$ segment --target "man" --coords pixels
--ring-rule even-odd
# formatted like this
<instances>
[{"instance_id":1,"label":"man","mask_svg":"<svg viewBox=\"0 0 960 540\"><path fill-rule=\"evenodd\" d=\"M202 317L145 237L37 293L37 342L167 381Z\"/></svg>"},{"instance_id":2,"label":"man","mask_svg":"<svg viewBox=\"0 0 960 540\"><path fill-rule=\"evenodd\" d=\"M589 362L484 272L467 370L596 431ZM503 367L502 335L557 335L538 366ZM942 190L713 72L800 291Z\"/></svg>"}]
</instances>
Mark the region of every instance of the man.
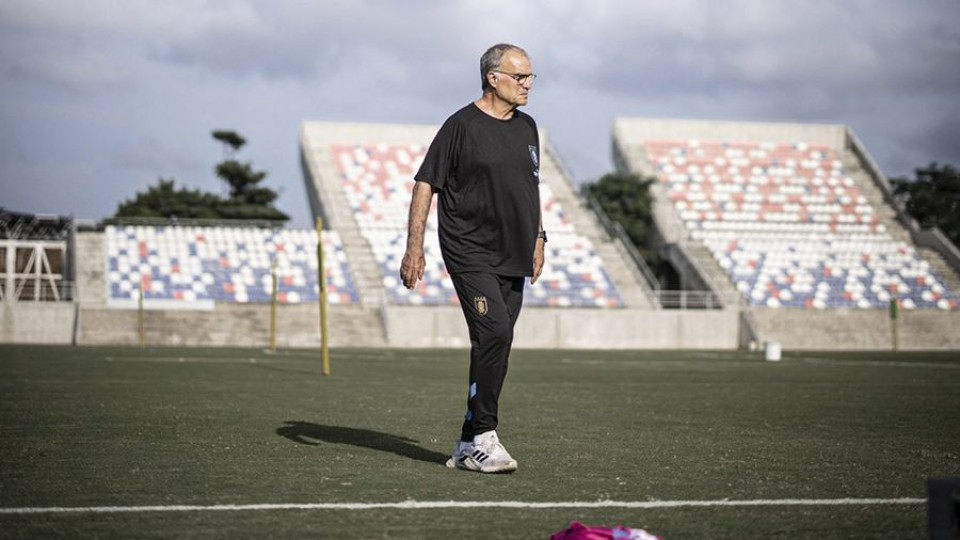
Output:
<instances>
[{"instance_id":1,"label":"man","mask_svg":"<svg viewBox=\"0 0 960 540\"><path fill-rule=\"evenodd\" d=\"M506 373L515 324L521 308L525 276L535 283L543 269L546 234L543 230L539 194L539 137L535 121L517 108L526 104L535 77L525 50L510 44L498 44L487 50L481 58L482 96L449 117L435 137L416 176L409 216L407 247L400 267L403 286L412 289L423 275L425 265L423 245L426 222L434 193L438 193L439 238L442 256L457 293L469 331L471 346L467 411L460 438L446 466L486 473L514 472L518 464L503 447L497 434L499 397Z\"/></svg>"}]
</instances>

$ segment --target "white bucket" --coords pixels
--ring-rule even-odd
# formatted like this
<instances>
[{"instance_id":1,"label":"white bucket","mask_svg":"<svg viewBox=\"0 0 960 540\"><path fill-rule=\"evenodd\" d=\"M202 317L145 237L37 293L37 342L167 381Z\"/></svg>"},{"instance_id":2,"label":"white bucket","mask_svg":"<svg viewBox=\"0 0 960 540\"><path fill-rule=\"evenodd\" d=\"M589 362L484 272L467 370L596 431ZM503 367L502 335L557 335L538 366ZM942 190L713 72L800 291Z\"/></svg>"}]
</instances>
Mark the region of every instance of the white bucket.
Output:
<instances>
[{"instance_id":1,"label":"white bucket","mask_svg":"<svg viewBox=\"0 0 960 540\"><path fill-rule=\"evenodd\" d=\"M765 359L768 361L772 361L776 362L781 360L781 346L780 342L776 341L766 341L765 344Z\"/></svg>"}]
</instances>

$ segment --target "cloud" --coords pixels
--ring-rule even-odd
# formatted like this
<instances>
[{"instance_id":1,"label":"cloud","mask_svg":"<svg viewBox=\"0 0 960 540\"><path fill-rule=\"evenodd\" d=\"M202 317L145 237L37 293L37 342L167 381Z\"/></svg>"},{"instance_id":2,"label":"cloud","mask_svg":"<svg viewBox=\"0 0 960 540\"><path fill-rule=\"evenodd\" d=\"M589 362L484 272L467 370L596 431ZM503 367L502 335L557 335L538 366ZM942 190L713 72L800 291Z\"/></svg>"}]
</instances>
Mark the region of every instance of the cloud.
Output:
<instances>
[{"instance_id":1,"label":"cloud","mask_svg":"<svg viewBox=\"0 0 960 540\"><path fill-rule=\"evenodd\" d=\"M115 150L112 157L111 164L122 169L140 171L152 174L164 175L163 171L172 170L189 172L194 177L206 174L212 169L212 165L205 163L197 156L178 149L172 148L164 142L157 140L155 136L140 136L133 140L120 143Z\"/></svg>"},{"instance_id":2,"label":"cloud","mask_svg":"<svg viewBox=\"0 0 960 540\"><path fill-rule=\"evenodd\" d=\"M202 187L216 186L208 167L218 157L208 132L219 127L237 129L251 140L248 157L272 174L267 181L284 190L282 204L305 206L295 148L299 122L308 119L436 124L479 94L478 60L485 47L504 40L527 48L539 77L529 106L580 180L610 171L610 129L615 116L633 116L822 122L851 124L885 169L905 171L933 160L959 162L960 57L960 5L954 0L844 0L750 0L647 2L612 0L535 0L511 3L508 12L491 13L491 3L480 0L439 1L337 0L302 2L255 0L124 0L4 0L0 10L0 166L21 154L30 158L17 166L18 175L37 178L60 162L84 166L100 193L128 193L164 175ZM59 195L65 207L85 199L70 195L76 185L66 185ZM86 207L95 215L113 211L115 200Z\"/></svg>"},{"instance_id":3,"label":"cloud","mask_svg":"<svg viewBox=\"0 0 960 540\"><path fill-rule=\"evenodd\" d=\"M0 7L0 27L43 34L57 38L76 36L99 41L123 40L143 49L148 56L157 61L197 67L242 77L297 78L306 80L326 70L365 67L357 61L369 56L369 49L400 55L397 64L409 64L413 57L429 63L461 47L471 28L458 28L448 22L463 18L462 8L455 3L431 4L428 10L418 2L401 3L373 0L306 2L179 0L156 2L141 0L125 0L122 10L111 0L60 1L56 0L11 0Z\"/></svg>"},{"instance_id":4,"label":"cloud","mask_svg":"<svg viewBox=\"0 0 960 540\"><path fill-rule=\"evenodd\" d=\"M100 206L103 202L101 193L88 188L96 184L96 175L88 164L76 161L39 163L35 161L20 159L2 159L0 163L0 191L3 195L0 205L10 210L37 213L46 213L87 217L92 215L86 209ZM115 209L118 201L110 201L110 208Z\"/></svg>"},{"instance_id":5,"label":"cloud","mask_svg":"<svg viewBox=\"0 0 960 540\"><path fill-rule=\"evenodd\" d=\"M709 91L708 84L774 90L790 86L814 84L833 89L901 88L914 86L918 80L933 79L957 87L960 71L944 69L959 59L960 34L923 10L924 2L910 4L910 10L895 2L761 2L743 0L719 2L635 3L614 14L602 7L595 12L610 16L599 20L586 15L564 39L561 55L551 58L569 72L593 77L611 90L629 93L652 87L674 92L692 88ZM566 63L570 59L577 60L579 56L562 54L566 50L594 51L585 62Z\"/></svg>"},{"instance_id":6,"label":"cloud","mask_svg":"<svg viewBox=\"0 0 960 540\"><path fill-rule=\"evenodd\" d=\"M161 2L146 0L125 0L122 4L109 0L7 0L0 7L0 16L3 26L41 32L76 34L117 34L138 36L149 40L166 42L194 41L212 33L229 31L235 34L257 35L265 32L253 3L246 1L220 0L172 0Z\"/></svg>"},{"instance_id":7,"label":"cloud","mask_svg":"<svg viewBox=\"0 0 960 540\"><path fill-rule=\"evenodd\" d=\"M13 79L33 79L65 89L77 91L89 91L117 85L122 83L121 68L106 55L89 51L80 51L63 54L50 54L42 53L27 61L14 61L6 67L4 76Z\"/></svg>"}]
</instances>

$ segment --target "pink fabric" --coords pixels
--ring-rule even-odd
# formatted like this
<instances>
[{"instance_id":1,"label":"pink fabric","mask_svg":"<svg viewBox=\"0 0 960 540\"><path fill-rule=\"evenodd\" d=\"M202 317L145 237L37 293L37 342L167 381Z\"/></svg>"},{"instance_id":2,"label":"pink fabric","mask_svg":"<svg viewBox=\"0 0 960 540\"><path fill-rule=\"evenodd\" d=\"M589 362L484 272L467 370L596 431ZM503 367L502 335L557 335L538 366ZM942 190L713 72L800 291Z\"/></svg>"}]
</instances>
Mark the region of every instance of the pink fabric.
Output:
<instances>
[{"instance_id":1,"label":"pink fabric","mask_svg":"<svg viewBox=\"0 0 960 540\"><path fill-rule=\"evenodd\" d=\"M556 533L551 536L549 540L662 540L662 539L649 533L642 529L635 529L619 526L613 528L599 527L590 527L578 522L573 521L568 529Z\"/></svg>"}]
</instances>

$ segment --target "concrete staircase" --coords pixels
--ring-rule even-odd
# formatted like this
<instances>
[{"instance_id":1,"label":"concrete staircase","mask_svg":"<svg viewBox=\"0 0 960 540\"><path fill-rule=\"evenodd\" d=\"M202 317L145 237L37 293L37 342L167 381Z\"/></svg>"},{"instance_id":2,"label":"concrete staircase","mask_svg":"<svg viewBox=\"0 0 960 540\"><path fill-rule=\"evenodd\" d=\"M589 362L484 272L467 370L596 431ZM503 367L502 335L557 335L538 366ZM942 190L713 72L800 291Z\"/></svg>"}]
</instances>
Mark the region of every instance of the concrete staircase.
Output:
<instances>
[{"instance_id":1,"label":"concrete staircase","mask_svg":"<svg viewBox=\"0 0 960 540\"><path fill-rule=\"evenodd\" d=\"M873 208L880 221L886 228L888 233L894 240L911 243L910 234L899 221L896 209L890 205L883 193L863 167L859 159L849 149L843 152L841 161L847 173L856 183L862 194Z\"/></svg>"},{"instance_id":2,"label":"concrete staircase","mask_svg":"<svg viewBox=\"0 0 960 540\"><path fill-rule=\"evenodd\" d=\"M350 264L351 272L361 300L361 304L370 308L379 308L384 300L384 292L379 268L369 244L361 234L350 207L340 178L322 174L321 171L337 170L329 150L313 153L321 163L312 164L315 187L328 220L327 228L337 231L341 238Z\"/></svg>"},{"instance_id":3,"label":"concrete staircase","mask_svg":"<svg viewBox=\"0 0 960 540\"><path fill-rule=\"evenodd\" d=\"M909 230L902 224L897 210L884 195L883 191L877 186L872 177L863 167L856 155L848 149L842 155L842 162L848 174L854 179L864 196L873 207L876 213L892 238L913 245L917 250L919 255L930 264L932 271L939 276L950 290L960 291L960 275L938 252L932 249L915 245Z\"/></svg>"},{"instance_id":4,"label":"concrete staircase","mask_svg":"<svg viewBox=\"0 0 960 540\"><path fill-rule=\"evenodd\" d=\"M653 212L656 225L665 243L674 245L674 249L669 253L672 264L681 272L695 271L702 286L711 291L717 296L726 308L734 308L739 307L741 296L725 270L721 267L707 247L698 241L691 240L687 228L674 205L669 202L664 185L656 183L651 187L655 200ZM692 269L685 269L684 266L692 266Z\"/></svg>"},{"instance_id":5,"label":"concrete staircase","mask_svg":"<svg viewBox=\"0 0 960 540\"><path fill-rule=\"evenodd\" d=\"M566 215L578 233L588 238L604 262L605 270L616 285L627 307L642 309L658 309L653 291L636 269L632 269L633 263L619 242L610 239L599 222L596 216L574 189L569 178L560 166L559 159L549 147L542 154L541 172Z\"/></svg>"}]
</instances>

